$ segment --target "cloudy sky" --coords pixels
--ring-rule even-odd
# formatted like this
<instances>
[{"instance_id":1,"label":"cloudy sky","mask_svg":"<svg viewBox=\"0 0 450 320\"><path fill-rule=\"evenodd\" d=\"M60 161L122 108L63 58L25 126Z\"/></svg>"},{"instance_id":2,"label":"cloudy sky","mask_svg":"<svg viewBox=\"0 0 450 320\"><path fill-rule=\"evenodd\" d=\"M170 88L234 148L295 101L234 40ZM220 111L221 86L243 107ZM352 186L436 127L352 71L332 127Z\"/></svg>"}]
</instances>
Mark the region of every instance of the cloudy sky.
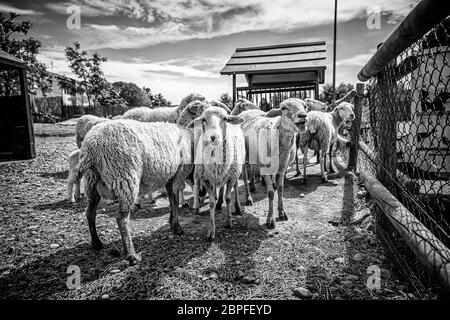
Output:
<instances>
[{"instance_id":1,"label":"cloudy sky","mask_svg":"<svg viewBox=\"0 0 450 320\"><path fill-rule=\"evenodd\" d=\"M160 92L174 103L178 103L185 94L194 91L202 93L211 99L216 98L223 92L231 92L231 77L220 76L219 72L237 47L253 46L325 40L327 44L327 59L326 82L332 82L332 52L334 0L165 0L78 0L58 1L44 0L0 1L0 12L14 11L21 14L22 18L34 22L31 35L39 39L43 45L39 58L49 66L53 65L54 72L70 75L64 55L64 48L78 40L84 49L98 52L110 59L103 66L108 81L125 81L152 88L152 92ZM377 44L385 39L418 1L411 0L338 0L337 70L336 75L337 81L356 83L356 74L373 53ZM368 29L367 24L368 16L379 9L381 13L380 29ZM73 10L80 10L80 28L67 28L67 21ZM238 83L243 82L245 78L238 78Z\"/></svg>"}]
</instances>

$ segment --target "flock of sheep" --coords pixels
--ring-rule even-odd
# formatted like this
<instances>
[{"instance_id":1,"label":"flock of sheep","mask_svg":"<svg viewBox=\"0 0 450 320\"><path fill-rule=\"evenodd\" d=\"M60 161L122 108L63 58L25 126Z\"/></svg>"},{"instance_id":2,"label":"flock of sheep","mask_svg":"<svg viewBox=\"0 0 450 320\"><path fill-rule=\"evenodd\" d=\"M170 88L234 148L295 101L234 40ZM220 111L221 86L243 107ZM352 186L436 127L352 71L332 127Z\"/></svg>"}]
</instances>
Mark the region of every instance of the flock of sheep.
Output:
<instances>
[{"instance_id":1,"label":"flock of sheep","mask_svg":"<svg viewBox=\"0 0 450 320\"><path fill-rule=\"evenodd\" d=\"M353 106L347 101L355 95L353 91L336 103L334 111L326 112L326 104L316 100L291 98L284 100L278 108L265 112L248 100L239 98L232 110L220 102L206 100L204 96L194 93L185 97L177 107L152 109L145 107L131 109L121 116L111 119L87 115L81 117L76 124L76 138L78 149L69 156L68 200L72 202L81 197L80 182L84 177L84 191L88 201L86 212L93 248L98 250L103 247L96 230L96 209L101 198L119 201L116 217L126 257L131 266L141 260L135 251L129 229L129 215L141 196L148 197L154 191L165 188L170 204L169 223L175 234L184 233L178 219L179 205L185 205L183 192L186 182L192 187L194 195L193 208L197 215L204 195L208 194L210 213L208 238L211 242L215 237L215 211L221 208L224 198L226 206L226 226L232 227L231 191L234 187L234 214L242 214L238 193L238 179L242 176L245 187L246 205L253 205L251 193L255 191L255 171L259 170L267 189L269 204L266 227L275 228L273 211L274 187L278 193L278 213L280 220L288 220L283 204L284 177L289 166L297 156L297 150L301 149L304 154L304 178L306 183L306 166L308 147L318 153L323 181L327 181L326 171L326 155L337 140L349 143L338 134L338 130L344 121L354 119Z\"/></svg>"}]
</instances>

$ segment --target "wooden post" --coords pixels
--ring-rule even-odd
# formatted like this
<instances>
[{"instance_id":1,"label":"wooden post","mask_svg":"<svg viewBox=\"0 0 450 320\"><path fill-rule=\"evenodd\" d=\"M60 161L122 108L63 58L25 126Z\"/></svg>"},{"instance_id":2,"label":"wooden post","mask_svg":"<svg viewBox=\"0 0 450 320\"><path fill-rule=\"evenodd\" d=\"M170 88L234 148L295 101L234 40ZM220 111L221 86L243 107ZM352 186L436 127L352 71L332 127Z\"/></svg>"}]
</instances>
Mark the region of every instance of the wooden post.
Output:
<instances>
[{"instance_id":1,"label":"wooden post","mask_svg":"<svg viewBox=\"0 0 450 320\"><path fill-rule=\"evenodd\" d=\"M26 151L26 155L27 159L32 159L36 157L35 150L35 143L33 125L31 107L30 109L29 95L27 85L26 69L22 68L19 69L20 85L22 100L22 105L25 109L22 114L25 118L24 122L26 129L26 138L24 142L27 144Z\"/></svg>"},{"instance_id":2,"label":"wooden post","mask_svg":"<svg viewBox=\"0 0 450 320\"><path fill-rule=\"evenodd\" d=\"M403 239L420 260L433 274L437 276L443 286L450 291L450 250L437 238L405 207L374 177L368 172L362 172L360 176L364 181L365 187L389 220L399 233Z\"/></svg>"},{"instance_id":3,"label":"wooden post","mask_svg":"<svg viewBox=\"0 0 450 320\"><path fill-rule=\"evenodd\" d=\"M233 109L235 105L236 101L236 74L233 73L232 78L232 91L233 89L232 97L232 108L230 109Z\"/></svg>"},{"instance_id":4,"label":"wooden post","mask_svg":"<svg viewBox=\"0 0 450 320\"><path fill-rule=\"evenodd\" d=\"M315 87L315 95L314 99L317 100L319 100L319 71L316 72Z\"/></svg>"},{"instance_id":5,"label":"wooden post","mask_svg":"<svg viewBox=\"0 0 450 320\"><path fill-rule=\"evenodd\" d=\"M362 114L364 90L364 83L357 83L356 88L357 95L355 97L355 107L354 111L355 115L355 119L353 122L351 129L351 142L352 144L350 148L349 154L348 165L347 164L348 169L357 169L358 147L360 132L361 120Z\"/></svg>"}]
</instances>

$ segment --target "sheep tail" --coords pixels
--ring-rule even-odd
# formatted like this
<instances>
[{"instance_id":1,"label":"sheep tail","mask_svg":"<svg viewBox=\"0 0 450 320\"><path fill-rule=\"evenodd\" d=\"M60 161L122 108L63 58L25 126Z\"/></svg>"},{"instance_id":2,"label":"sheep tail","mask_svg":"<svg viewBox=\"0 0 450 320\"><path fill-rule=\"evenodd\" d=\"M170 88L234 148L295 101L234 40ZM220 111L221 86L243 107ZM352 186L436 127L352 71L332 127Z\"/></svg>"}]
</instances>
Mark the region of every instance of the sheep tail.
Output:
<instances>
[{"instance_id":1,"label":"sheep tail","mask_svg":"<svg viewBox=\"0 0 450 320\"><path fill-rule=\"evenodd\" d=\"M77 180L81 179L84 174L88 169L92 167L92 162L90 158L88 157L88 153L84 152L81 152L80 155L79 163L75 169L77 178Z\"/></svg>"}]
</instances>

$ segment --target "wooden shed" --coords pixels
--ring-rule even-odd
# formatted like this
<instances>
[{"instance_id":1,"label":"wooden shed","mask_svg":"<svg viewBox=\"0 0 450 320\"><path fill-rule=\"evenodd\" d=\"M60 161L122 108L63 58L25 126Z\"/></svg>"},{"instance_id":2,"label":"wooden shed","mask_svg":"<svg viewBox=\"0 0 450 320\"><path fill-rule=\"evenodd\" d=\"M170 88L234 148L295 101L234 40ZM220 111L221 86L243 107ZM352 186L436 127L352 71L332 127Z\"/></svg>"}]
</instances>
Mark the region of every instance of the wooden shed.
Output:
<instances>
[{"instance_id":1,"label":"wooden shed","mask_svg":"<svg viewBox=\"0 0 450 320\"><path fill-rule=\"evenodd\" d=\"M221 71L221 75L232 75L233 101L233 107L236 100L243 97L250 100L264 110L278 107L279 103L285 99L291 97L303 98L309 97L318 99L319 91L319 84L323 84L325 79L326 41L298 43L255 47L238 48ZM244 74L248 85L243 87L236 87L236 78L237 74Z\"/></svg>"},{"instance_id":2,"label":"wooden shed","mask_svg":"<svg viewBox=\"0 0 450 320\"><path fill-rule=\"evenodd\" d=\"M27 86L26 71L26 67L24 62L1 50L0 51L0 161L13 160L22 160L35 158L35 149L33 125Z\"/></svg>"}]
</instances>

